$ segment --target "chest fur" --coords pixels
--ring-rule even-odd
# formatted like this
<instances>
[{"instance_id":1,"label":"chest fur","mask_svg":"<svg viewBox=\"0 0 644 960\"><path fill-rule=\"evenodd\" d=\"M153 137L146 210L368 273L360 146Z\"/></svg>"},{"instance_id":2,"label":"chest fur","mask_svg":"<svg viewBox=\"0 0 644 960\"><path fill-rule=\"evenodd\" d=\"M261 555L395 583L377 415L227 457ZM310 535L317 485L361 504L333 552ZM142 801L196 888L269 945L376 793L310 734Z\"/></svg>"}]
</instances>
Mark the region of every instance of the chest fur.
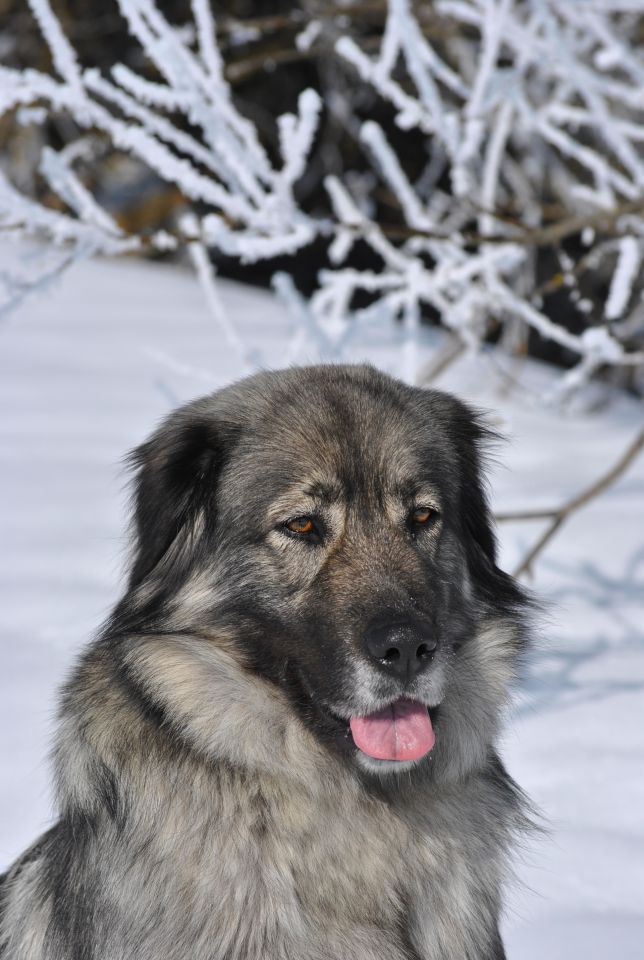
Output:
<instances>
[{"instance_id":1,"label":"chest fur","mask_svg":"<svg viewBox=\"0 0 644 960\"><path fill-rule=\"evenodd\" d=\"M389 802L365 798L354 788L337 785L315 796L276 785L232 785L218 795L214 805L194 803L199 793L176 797L149 833L144 856L131 860L132 842L125 837L120 857L111 848L104 888L111 891L111 909L128 918L126 924L114 923L113 928L128 930L127 940L111 955L131 959L132 930L146 947L141 958L162 953L170 960L181 943L191 943L194 960L288 960L332 960L349 955L357 960L439 960L470 955L469 945L480 938L481 917L496 904L500 838L482 830L475 792L464 788L460 796L436 798L423 808L398 809Z\"/></svg>"}]
</instances>

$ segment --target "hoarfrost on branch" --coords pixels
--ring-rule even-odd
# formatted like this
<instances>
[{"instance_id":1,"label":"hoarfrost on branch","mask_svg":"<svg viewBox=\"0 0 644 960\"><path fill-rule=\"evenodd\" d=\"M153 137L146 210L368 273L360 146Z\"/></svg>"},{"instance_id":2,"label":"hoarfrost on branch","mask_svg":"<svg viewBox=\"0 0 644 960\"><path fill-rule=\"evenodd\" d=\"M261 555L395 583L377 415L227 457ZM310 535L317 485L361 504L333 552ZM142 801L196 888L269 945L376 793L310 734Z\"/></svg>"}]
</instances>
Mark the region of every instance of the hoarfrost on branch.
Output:
<instances>
[{"instance_id":1,"label":"hoarfrost on branch","mask_svg":"<svg viewBox=\"0 0 644 960\"><path fill-rule=\"evenodd\" d=\"M291 275L276 276L274 286L300 322L294 344L313 343L322 355L335 356L362 325L386 319L400 322L407 335L405 375L414 378L414 348L422 316L429 314L471 348L512 325L533 330L577 357L577 365L564 376L564 391L576 388L602 366L635 366L644 362L644 354L621 334L644 327L641 268L644 239L644 53L635 38L643 23L630 0L436 0L427 23L427 8L408 0L383 1L384 21L377 52L350 28L332 33L333 16L313 17L293 38L294 49L312 57L320 43L352 81L392 110L401 135L415 130L423 139L427 167L421 176L411 177L404 151L375 119L360 121L349 96L346 105L360 147L399 214L398 228L378 222L344 171L324 177L329 212L311 213L298 201L296 187L310 165L323 110L330 109L313 88L301 91L296 112L276 117L276 148L270 153L256 125L240 111L233 97L209 0L192 0L192 30L180 30L169 23L152 0L118 0L120 11L156 75L116 63L107 75L82 67L48 0L27 0L51 53L53 74L0 66L0 115L14 115L19 124L43 124L43 114L71 116L79 137L58 151L43 147L38 172L60 202L55 209L36 200L0 171L0 227L15 234L46 238L60 249L26 275L0 273L7 308L46 283L79 257L186 248L226 339L250 368L255 361L222 311L208 249L248 263L294 254L320 237L327 241L330 266L320 272L317 288L308 300L300 295ZM98 140L129 156L178 190L185 204L173 230L126 231L99 202L78 172L79 160L90 164ZM542 297L558 285L570 288L585 330L545 313ZM608 295L588 321L588 301L575 289L588 269L605 273ZM551 245L562 268L545 283L537 271L535 251ZM368 245L378 266L362 267L352 257L357 242ZM560 244L573 236L589 249L574 262ZM352 3L344 3L339 23L352 23ZM547 216L545 198L560 211L554 218Z\"/></svg>"}]
</instances>

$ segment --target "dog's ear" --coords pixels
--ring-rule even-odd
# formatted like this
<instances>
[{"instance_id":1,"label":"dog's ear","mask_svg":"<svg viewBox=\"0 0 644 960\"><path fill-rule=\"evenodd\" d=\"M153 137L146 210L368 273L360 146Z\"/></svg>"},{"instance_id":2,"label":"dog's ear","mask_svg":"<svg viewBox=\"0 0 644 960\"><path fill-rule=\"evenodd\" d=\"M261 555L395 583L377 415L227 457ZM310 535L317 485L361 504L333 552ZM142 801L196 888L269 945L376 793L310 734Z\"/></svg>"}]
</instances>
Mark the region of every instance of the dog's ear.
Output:
<instances>
[{"instance_id":1,"label":"dog's ear","mask_svg":"<svg viewBox=\"0 0 644 960\"><path fill-rule=\"evenodd\" d=\"M422 401L425 412L429 411L432 424L443 423L443 437L456 458L456 474L453 478L452 488L458 498L455 504L457 520L467 552L468 565L474 575L485 570L496 570L497 550L492 517L487 497L484 470L487 448L500 437L487 426L483 415L458 398L440 391L427 390L422 392Z\"/></svg>"},{"instance_id":2,"label":"dog's ear","mask_svg":"<svg viewBox=\"0 0 644 960\"><path fill-rule=\"evenodd\" d=\"M458 509L470 575L481 597L498 609L518 611L529 602L525 593L512 577L497 566L497 545L493 518L487 496L485 470L487 454L491 447L502 440L502 436L485 423L485 416L464 402L453 397L449 397L451 425L450 433L455 440L459 465L459 501Z\"/></svg>"},{"instance_id":3,"label":"dog's ear","mask_svg":"<svg viewBox=\"0 0 644 960\"><path fill-rule=\"evenodd\" d=\"M130 589L139 585L168 555L181 536L195 538L198 529L212 529L215 515L215 493L217 477L223 461L225 432L212 419L191 405L173 413L147 441L133 451L128 458L136 476L133 503L134 553L129 584ZM173 568L178 568L190 552L178 549L171 558Z\"/></svg>"},{"instance_id":4,"label":"dog's ear","mask_svg":"<svg viewBox=\"0 0 644 960\"><path fill-rule=\"evenodd\" d=\"M450 398L452 408L451 412L453 428L460 465L460 517L466 539L473 548L472 560L482 559L495 567L497 558L497 547L492 517L486 489L485 456L491 445L500 440L500 436L485 424L484 417L477 411L459 399Z\"/></svg>"}]
</instances>

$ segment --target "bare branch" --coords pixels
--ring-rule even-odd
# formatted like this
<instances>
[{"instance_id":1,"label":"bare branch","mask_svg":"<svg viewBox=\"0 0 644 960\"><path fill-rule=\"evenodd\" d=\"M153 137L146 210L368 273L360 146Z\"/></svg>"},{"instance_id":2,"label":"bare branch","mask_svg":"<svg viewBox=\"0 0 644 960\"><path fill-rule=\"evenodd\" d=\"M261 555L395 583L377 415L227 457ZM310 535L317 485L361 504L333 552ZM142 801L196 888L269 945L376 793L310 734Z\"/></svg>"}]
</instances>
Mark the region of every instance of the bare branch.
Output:
<instances>
[{"instance_id":1,"label":"bare branch","mask_svg":"<svg viewBox=\"0 0 644 960\"><path fill-rule=\"evenodd\" d=\"M571 236L580 233L585 229L600 230L615 236L615 228L622 217L642 213L644 209L644 196L617 205L613 208L595 211L585 216L577 216L565 218L556 222L533 228L528 227L515 220L509 221L506 215L492 211L486 211L486 215L498 221L506 222L516 232L504 234L500 233L482 234L476 231L462 231L459 236L467 246L478 246L484 244L506 244L510 242L523 246L536 247L552 246ZM431 231L399 225L384 224L379 227L388 238L395 240L403 240L417 237L431 239L443 240L454 239L453 235L449 235L441 231ZM627 236L630 231L624 231Z\"/></svg>"},{"instance_id":2,"label":"bare branch","mask_svg":"<svg viewBox=\"0 0 644 960\"><path fill-rule=\"evenodd\" d=\"M495 514L495 518L496 522L510 522L533 521L544 519L551 519L557 516L560 508L551 508L553 509L535 510L529 510L512 512L512 511Z\"/></svg>"},{"instance_id":3,"label":"bare branch","mask_svg":"<svg viewBox=\"0 0 644 960\"><path fill-rule=\"evenodd\" d=\"M525 573L530 574L535 560L567 519L591 501L599 496L618 480L644 448L644 427L608 472L556 510L526 511L500 514L495 518L499 521L525 521L547 519L551 521L546 529L513 572L513 576L518 577Z\"/></svg>"}]
</instances>

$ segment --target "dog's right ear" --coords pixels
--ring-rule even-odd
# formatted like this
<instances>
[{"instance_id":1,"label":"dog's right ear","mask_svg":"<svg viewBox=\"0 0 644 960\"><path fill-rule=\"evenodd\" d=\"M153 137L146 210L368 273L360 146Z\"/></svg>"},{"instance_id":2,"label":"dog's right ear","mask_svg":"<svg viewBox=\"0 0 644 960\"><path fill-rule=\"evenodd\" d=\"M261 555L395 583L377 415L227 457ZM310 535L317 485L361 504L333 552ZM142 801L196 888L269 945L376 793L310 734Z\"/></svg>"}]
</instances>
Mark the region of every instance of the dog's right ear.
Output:
<instances>
[{"instance_id":1,"label":"dog's right ear","mask_svg":"<svg viewBox=\"0 0 644 960\"><path fill-rule=\"evenodd\" d=\"M128 459L135 473L135 488L133 500L134 553L129 584L130 589L139 585L165 558L172 563L174 572L178 574L190 551L178 550L170 556L171 549L181 537L197 537L199 530L212 529L215 516L215 491L217 478L223 459L224 433L212 418L195 411L193 404L172 414L147 441L133 451Z\"/></svg>"}]
</instances>

